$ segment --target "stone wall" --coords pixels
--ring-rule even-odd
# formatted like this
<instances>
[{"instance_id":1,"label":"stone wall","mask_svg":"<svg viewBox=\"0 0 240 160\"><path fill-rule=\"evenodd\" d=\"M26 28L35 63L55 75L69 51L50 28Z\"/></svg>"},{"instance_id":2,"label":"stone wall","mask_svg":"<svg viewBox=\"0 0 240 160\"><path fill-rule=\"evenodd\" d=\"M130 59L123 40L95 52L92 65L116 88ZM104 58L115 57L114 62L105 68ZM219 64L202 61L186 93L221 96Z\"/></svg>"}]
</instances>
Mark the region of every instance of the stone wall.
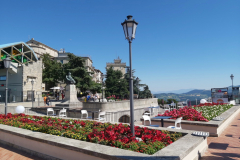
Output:
<instances>
[{"instance_id":1,"label":"stone wall","mask_svg":"<svg viewBox=\"0 0 240 160\"><path fill-rule=\"evenodd\" d=\"M113 122L120 122L119 120L122 116L126 116L125 115L130 117L130 110L120 110L122 111L112 112L108 112L107 110L106 114L105 119L106 117L106 121ZM145 112L145 109L146 107L142 108L138 108L134 109L134 121L139 121L142 117ZM150 116L157 116L159 111L159 108L153 108L152 111L152 115ZM96 114L95 118L97 118L98 114ZM125 123L129 123L131 122L127 122Z\"/></svg>"},{"instance_id":2,"label":"stone wall","mask_svg":"<svg viewBox=\"0 0 240 160\"><path fill-rule=\"evenodd\" d=\"M33 96L36 97L37 97L37 93L43 92L42 91L42 60L40 60L36 62L31 63L33 64L23 65L23 73L22 77L23 81L23 90L24 94L23 97L23 101L26 101L27 97L27 91L31 91L32 90L32 86L31 82L32 78L34 80L33 89L35 95Z\"/></svg>"},{"instance_id":3,"label":"stone wall","mask_svg":"<svg viewBox=\"0 0 240 160\"><path fill-rule=\"evenodd\" d=\"M102 110L100 111L106 112L106 120L112 122L118 122L120 117L125 115L130 116L130 100L123 100L125 101L107 102L83 102L83 110L86 110L90 112L93 111L97 111ZM158 106L158 103L157 98L152 98L148 99L135 99L134 102L134 120L139 121L145 111L144 109L151 106ZM157 115L158 113L158 111L154 109L153 110L153 115ZM94 117L97 118L98 114L97 112Z\"/></svg>"},{"instance_id":4,"label":"stone wall","mask_svg":"<svg viewBox=\"0 0 240 160\"><path fill-rule=\"evenodd\" d=\"M129 110L130 108L130 100L122 100L124 101L108 102L84 102L83 105L83 109L86 109L94 111L98 111L100 109L102 111L110 111L115 112L113 111ZM158 106L158 103L157 98L151 98L147 99L134 99L134 109L147 107L154 106Z\"/></svg>"}]
</instances>

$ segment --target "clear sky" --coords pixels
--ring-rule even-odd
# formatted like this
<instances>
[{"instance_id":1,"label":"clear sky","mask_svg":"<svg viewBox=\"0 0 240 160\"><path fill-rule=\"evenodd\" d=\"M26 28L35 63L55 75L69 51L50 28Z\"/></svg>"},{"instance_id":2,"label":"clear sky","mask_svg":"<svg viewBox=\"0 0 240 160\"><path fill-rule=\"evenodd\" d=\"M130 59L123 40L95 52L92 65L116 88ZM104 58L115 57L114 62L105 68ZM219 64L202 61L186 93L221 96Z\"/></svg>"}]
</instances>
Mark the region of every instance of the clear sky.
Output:
<instances>
[{"instance_id":1,"label":"clear sky","mask_svg":"<svg viewBox=\"0 0 240 160\"><path fill-rule=\"evenodd\" d=\"M234 84L240 85L240 0L153 0L149 1L137 0L28 0L9 0L7 1L1 1L0 18L0 44L22 41L28 41L29 37L41 42L57 50L63 48L67 51L80 56L90 55L96 68L105 72L106 62L111 62L119 56L129 66L129 54L128 43L125 39L121 23L125 20L127 15L132 15L135 20L139 23L136 33L136 39L132 42L133 63L133 67L136 71L134 75L140 78L142 83L148 84L150 88L153 92L160 91L165 91L194 88L195 89L209 89L215 87L225 87L231 85L230 74L234 75Z\"/></svg>"}]
</instances>

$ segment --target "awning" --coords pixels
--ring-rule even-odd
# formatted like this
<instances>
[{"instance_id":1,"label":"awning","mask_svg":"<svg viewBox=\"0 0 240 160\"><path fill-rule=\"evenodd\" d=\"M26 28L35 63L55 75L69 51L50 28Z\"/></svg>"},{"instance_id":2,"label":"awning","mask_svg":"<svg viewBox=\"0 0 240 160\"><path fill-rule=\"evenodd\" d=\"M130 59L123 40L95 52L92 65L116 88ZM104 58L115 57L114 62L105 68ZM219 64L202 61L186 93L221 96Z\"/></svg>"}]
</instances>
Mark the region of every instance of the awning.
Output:
<instances>
[{"instance_id":1,"label":"awning","mask_svg":"<svg viewBox=\"0 0 240 160\"><path fill-rule=\"evenodd\" d=\"M11 43L0 45L0 52L1 56L0 61L4 60L8 55L12 62L13 62L21 64L24 64L35 61L35 63L38 59L38 58L32 48L29 47L26 43L22 42L17 42L15 43Z\"/></svg>"}]
</instances>

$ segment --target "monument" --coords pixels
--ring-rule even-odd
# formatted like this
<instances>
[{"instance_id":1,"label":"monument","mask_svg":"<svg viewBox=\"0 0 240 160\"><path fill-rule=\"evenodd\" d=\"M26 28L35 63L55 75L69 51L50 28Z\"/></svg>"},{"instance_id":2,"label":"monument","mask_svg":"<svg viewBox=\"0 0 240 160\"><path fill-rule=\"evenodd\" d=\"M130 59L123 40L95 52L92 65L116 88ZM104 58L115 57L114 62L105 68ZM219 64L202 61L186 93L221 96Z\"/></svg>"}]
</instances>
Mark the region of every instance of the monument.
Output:
<instances>
[{"instance_id":1,"label":"monument","mask_svg":"<svg viewBox=\"0 0 240 160\"><path fill-rule=\"evenodd\" d=\"M65 88L65 97L61 103L54 105L57 107L76 108L81 108L82 106L82 102L80 102L77 98L77 92L75 84L76 83L74 79L71 76L71 74L70 71L68 75L66 75L66 79L67 85Z\"/></svg>"}]
</instances>

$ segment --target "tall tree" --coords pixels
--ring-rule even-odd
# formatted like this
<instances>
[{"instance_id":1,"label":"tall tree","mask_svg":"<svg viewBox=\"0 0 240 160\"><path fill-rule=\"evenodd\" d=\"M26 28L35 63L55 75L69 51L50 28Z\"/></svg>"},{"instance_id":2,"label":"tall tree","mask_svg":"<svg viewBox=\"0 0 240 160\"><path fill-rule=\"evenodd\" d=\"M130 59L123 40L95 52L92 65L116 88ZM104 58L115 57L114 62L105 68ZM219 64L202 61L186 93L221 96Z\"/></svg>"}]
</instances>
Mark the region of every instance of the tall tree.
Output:
<instances>
[{"instance_id":1,"label":"tall tree","mask_svg":"<svg viewBox=\"0 0 240 160\"><path fill-rule=\"evenodd\" d=\"M140 92L140 88L146 86L146 84L141 84L141 79L139 79L138 83L135 76L134 75L135 71L133 68L132 72L133 78L133 92L134 94L138 94L139 93L140 95L141 90ZM128 83L129 85L129 81L130 77L129 70L126 74L125 72L124 78ZM128 89L129 91L129 88Z\"/></svg>"},{"instance_id":2,"label":"tall tree","mask_svg":"<svg viewBox=\"0 0 240 160\"><path fill-rule=\"evenodd\" d=\"M151 90L150 92L149 88L147 84L144 88L144 89L142 93L143 98L151 98L152 97Z\"/></svg>"},{"instance_id":3,"label":"tall tree","mask_svg":"<svg viewBox=\"0 0 240 160\"><path fill-rule=\"evenodd\" d=\"M123 76L122 72L117 70L118 71L113 70L113 69L111 66L108 70L107 68L107 77L105 82L106 84L106 88L105 93L107 97L111 95L115 95L119 97L119 98L123 98L129 94L128 89L128 82L123 77Z\"/></svg>"},{"instance_id":4,"label":"tall tree","mask_svg":"<svg viewBox=\"0 0 240 160\"><path fill-rule=\"evenodd\" d=\"M62 76L62 68L61 63L57 62L57 61L52 59L52 57L48 54L43 54L42 58L41 56L43 63L44 66L43 71L42 78L43 82L47 84L50 88L51 87L55 86L56 82L57 84L60 79L61 81Z\"/></svg>"},{"instance_id":5,"label":"tall tree","mask_svg":"<svg viewBox=\"0 0 240 160\"><path fill-rule=\"evenodd\" d=\"M69 60L69 62L63 65L64 69L64 71L63 76L66 77L66 76L70 71L72 77L76 82L76 87L80 89L83 92L87 91L85 90L98 91L98 93L101 89L101 84L96 83L93 81L92 80L91 74L94 74L91 72L87 72L87 71L84 66L84 59L80 57L73 55L75 54L70 53L68 54Z\"/></svg>"}]
</instances>

